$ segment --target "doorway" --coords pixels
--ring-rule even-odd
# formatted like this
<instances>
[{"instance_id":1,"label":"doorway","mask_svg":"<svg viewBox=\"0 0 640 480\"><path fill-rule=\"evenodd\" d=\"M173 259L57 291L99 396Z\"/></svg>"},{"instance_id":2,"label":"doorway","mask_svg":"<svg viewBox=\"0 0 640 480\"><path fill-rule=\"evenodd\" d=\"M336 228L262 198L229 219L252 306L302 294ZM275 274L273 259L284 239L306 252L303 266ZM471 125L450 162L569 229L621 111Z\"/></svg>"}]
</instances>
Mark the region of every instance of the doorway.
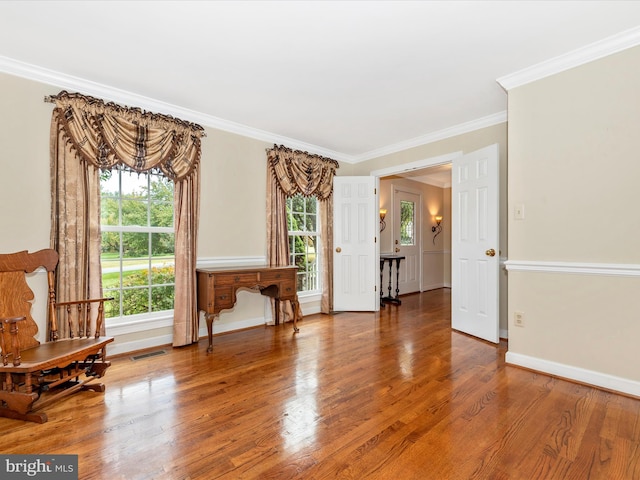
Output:
<instances>
[{"instance_id":1,"label":"doorway","mask_svg":"<svg viewBox=\"0 0 640 480\"><path fill-rule=\"evenodd\" d=\"M452 328L495 343L499 340L499 228L499 160L498 145L494 144L465 155L453 154L446 159L442 157L422 161L407 165L370 173L383 179L387 176L396 176L431 166L439 166L451 163L454 171L451 183L451 209L448 217L452 227L449 239L450 251L451 278L452 298ZM443 217L438 212L434 217L436 224L432 226L434 245ZM384 189L381 181L380 190L380 203L384 202ZM384 237L381 233L381 252L385 251ZM426 206L430 214L435 213Z\"/></svg>"},{"instance_id":2,"label":"doorway","mask_svg":"<svg viewBox=\"0 0 640 480\"><path fill-rule=\"evenodd\" d=\"M399 283L400 294L451 287L451 202L450 196L452 160L462 156L462 152L453 153L412 163L371 172L373 176L380 178L380 208L386 209L389 213L384 230L380 233L380 252L384 254L398 254L408 257L403 250L407 248L414 249L409 255L415 256L415 261L404 259L401 263ZM406 194L415 194L412 201L417 203L419 215L416 219L422 224L419 229L421 240L411 242L400 230L401 215L399 211L401 201ZM384 270L382 284L387 286L389 273ZM414 243L411 247L400 243ZM438 226L436 217L442 217Z\"/></svg>"}]
</instances>

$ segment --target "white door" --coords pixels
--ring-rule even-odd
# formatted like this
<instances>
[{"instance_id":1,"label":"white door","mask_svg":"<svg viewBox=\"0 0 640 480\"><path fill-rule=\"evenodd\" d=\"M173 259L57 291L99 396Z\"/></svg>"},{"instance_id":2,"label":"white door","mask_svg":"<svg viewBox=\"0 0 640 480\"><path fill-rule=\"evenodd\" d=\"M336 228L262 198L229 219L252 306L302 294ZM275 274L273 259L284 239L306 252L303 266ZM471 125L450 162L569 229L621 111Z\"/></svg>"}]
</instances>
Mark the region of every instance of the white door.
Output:
<instances>
[{"instance_id":1,"label":"white door","mask_svg":"<svg viewBox=\"0 0 640 480\"><path fill-rule=\"evenodd\" d=\"M499 343L499 243L499 213L498 194L499 188L498 145L493 145L453 160L452 167L452 328L495 343Z\"/></svg>"},{"instance_id":2,"label":"white door","mask_svg":"<svg viewBox=\"0 0 640 480\"><path fill-rule=\"evenodd\" d=\"M333 248L334 288L334 311L372 311L379 310L377 283L379 279L378 262L379 245L377 241L379 224L376 193L378 179L372 176L352 177L334 177L333 210L334 222Z\"/></svg>"},{"instance_id":3,"label":"white door","mask_svg":"<svg viewBox=\"0 0 640 480\"><path fill-rule=\"evenodd\" d=\"M399 273L394 272L398 279L397 284L400 294L406 294L420 291L421 275L421 195L399 187L393 186L393 193L394 224L393 231L394 254L406 257L401 261ZM396 278L391 280L395 284Z\"/></svg>"}]
</instances>

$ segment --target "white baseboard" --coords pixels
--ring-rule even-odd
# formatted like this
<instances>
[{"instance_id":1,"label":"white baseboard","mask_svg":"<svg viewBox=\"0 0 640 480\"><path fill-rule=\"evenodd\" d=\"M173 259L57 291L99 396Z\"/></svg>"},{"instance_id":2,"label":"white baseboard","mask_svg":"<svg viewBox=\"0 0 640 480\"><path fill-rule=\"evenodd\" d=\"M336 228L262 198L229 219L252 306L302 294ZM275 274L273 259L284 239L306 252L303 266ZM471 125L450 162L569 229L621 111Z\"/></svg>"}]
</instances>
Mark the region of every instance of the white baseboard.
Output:
<instances>
[{"instance_id":1,"label":"white baseboard","mask_svg":"<svg viewBox=\"0 0 640 480\"><path fill-rule=\"evenodd\" d=\"M533 357L512 352L507 352L505 359L506 363L523 367L556 376L601 388L626 394L636 397L640 397L640 382L597 372Z\"/></svg>"}]
</instances>

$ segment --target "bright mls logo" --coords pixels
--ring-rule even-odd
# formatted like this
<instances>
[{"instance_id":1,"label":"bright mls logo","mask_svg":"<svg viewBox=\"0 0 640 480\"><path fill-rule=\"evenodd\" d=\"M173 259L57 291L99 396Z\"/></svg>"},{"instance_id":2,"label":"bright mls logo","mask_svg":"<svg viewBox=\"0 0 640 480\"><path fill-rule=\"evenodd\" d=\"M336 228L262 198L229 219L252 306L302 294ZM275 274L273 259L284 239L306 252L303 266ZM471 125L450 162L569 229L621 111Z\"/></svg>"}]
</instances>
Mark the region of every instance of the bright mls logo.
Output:
<instances>
[{"instance_id":1,"label":"bright mls logo","mask_svg":"<svg viewBox=\"0 0 640 480\"><path fill-rule=\"evenodd\" d=\"M78 455L0 455L0 478L8 480L27 479L70 480L78 480Z\"/></svg>"}]
</instances>

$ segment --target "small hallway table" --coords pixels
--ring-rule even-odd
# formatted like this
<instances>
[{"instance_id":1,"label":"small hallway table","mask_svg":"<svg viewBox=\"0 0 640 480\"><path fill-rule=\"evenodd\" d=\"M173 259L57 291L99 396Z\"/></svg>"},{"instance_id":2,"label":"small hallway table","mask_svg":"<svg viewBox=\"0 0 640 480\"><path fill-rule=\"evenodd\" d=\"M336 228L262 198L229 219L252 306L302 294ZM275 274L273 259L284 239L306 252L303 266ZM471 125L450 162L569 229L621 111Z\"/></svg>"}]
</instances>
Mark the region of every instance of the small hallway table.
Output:
<instances>
[{"instance_id":1,"label":"small hallway table","mask_svg":"<svg viewBox=\"0 0 640 480\"><path fill-rule=\"evenodd\" d=\"M384 307L386 303L392 303L396 305L401 305L401 301L399 298L399 273L401 260L405 259L405 256L388 254L380 255L380 306ZM388 296L383 296L383 274L385 262L388 262L389 266ZM392 273L394 260L396 265L396 281L395 296L392 296Z\"/></svg>"}]
</instances>

